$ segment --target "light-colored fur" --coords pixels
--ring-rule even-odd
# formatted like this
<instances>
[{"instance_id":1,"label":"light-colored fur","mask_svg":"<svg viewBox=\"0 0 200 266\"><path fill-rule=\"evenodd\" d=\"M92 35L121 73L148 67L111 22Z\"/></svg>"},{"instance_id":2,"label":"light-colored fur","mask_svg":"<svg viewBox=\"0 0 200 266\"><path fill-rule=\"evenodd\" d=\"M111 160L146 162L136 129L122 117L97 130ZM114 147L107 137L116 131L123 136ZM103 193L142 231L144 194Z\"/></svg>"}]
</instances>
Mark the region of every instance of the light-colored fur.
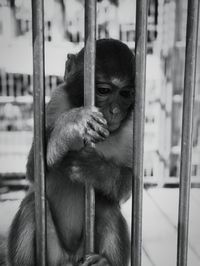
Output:
<instances>
[{"instance_id":1,"label":"light-colored fur","mask_svg":"<svg viewBox=\"0 0 200 266\"><path fill-rule=\"evenodd\" d=\"M132 152L133 142L133 121L132 114L129 119L123 123L119 130L118 129L116 133L110 135L105 141L97 143L94 148L101 154L105 157L109 159L113 159L120 164L128 167L132 167L132 158L133 150Z\"/></svg>"}]
</instances>

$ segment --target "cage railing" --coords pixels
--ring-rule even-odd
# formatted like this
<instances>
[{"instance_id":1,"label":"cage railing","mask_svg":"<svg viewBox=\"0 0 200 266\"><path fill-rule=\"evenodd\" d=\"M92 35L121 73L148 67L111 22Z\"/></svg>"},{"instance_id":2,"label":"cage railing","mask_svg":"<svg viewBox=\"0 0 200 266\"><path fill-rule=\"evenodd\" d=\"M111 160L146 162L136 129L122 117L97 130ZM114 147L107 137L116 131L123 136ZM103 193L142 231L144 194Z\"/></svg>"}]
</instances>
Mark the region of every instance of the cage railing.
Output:
<instances>
[{"instance_id":1,"label":"cage railing","mask_svg":"<svg viewBox=\"0 0 200 266\"><path fill-rule=\"evenodd\" d=\"M94 106L95 102L95 67L96 45L96 0L89 0L85 2L85 37L84 60L84 106ZM95 194L94 189L91 185L86 182L85 187L85 253L88 254L94 252L94 243L95 209Z\"/></svg>"},{"instance_id":2,"label":"cage railing","mask_svg":"<svg viewBox=\"0 0 200 266\"><path fill-rule=\"evenodd\" d=\"M35 196L36 242L37 246L36 253L38 266L42 266L46 265L46 219L45 196L45 98L44 53L44 5L43 0L32 0L33 22L33 47L34 69L34 150L35 154L34 159L34 169L36 185ZM135 94L134 115L133 120L134 124L133 145L133 182L132 189L133 193L132 202L132 222L131 245L131 266L141 266L142 260L141 256L142 240L142 209L143 187L143 157L144 135L144 119L145 111L144 107L145 97L146 61L147 25L147 18L148 0L136 0L136 41L135 54L136 58L135 69ZM178 230L177 266L186 266L187 262L189 211L191 176L192 123L196 64L198 22L199 16L199 0L188 0L187 34L186 39L186 51L185 72L184 93L183 116L182 143L180 181L179 215ZM95 79L95 50L96 16L96 1L89 0L85 2L85 41L84 64L84 105L89 106L94 105ZM94 252L95 199L94 190L89 184L86 184L85 203L85 253Z\"/></svg>"},{"instance_id":3,"label":"cage railing","mask_svg":"<svg viewBox=\"0 0 200 266\"><path fill-rule=\"evenodd\" d=\"M41 266L46 266L46 242L47 238L46 229L46 213L45 190L45 159L46 155L45 148L45 86L44 53L44 0L32 0L32 20L33 42L33 72L34 94L34 169L35 191L35 212L36 234L36 265Z\"/></svg>"},{"instance_id":4,"label":"cage railing","mask_svg":"<svg viewBox=\"0 0 200 266\"><path fill-rule=\"evenodd\" d=\"M186 39L185 64L184 86L183 99L182 131L181 150L180 177L180 184L179 205L178 228L177 256L177 266L187 266L188 240L189 216L190 195L191 183L191 169L192 147L192 138L193 116L195 89L196 64L197 60L198 31L199 19L199 0L188 0L187 26Z\"/></svg>"},{"instance_id":5,"label":"cage railing","mask_svg":"<svg viewBox=\"0 0 200 266\"><path fill-rule=\"evenodd\" d=\"M148 0L137 0L136 3L136 27L135 50L135 97L134 101L133 124L133 170L132 193L132 219L131 242L131 266L141 266L142 234L142 213L143 191L143 162L144 140L144 130L145 108L145 92L146 70L146 59L147 27L147 20Z\"/></svg>"}]
</instances>

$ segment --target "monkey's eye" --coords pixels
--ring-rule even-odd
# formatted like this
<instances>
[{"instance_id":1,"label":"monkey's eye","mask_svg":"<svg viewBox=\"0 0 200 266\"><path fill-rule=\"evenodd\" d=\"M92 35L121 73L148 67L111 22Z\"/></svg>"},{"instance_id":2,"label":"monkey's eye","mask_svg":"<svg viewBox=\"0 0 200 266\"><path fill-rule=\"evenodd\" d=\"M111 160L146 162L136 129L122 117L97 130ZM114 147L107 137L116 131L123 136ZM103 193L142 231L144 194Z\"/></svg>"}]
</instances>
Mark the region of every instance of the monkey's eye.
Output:
<instances>
[{"instance_id":1,"label":"monkey's eye","mask_svg":"<svg viewBox=\"0 0 200 266\"><path fill-rule=\"evenodd\" d=\"M132 91L128 90L122 90L121 92L120 90L120 95L124 98L132 98Z\"/></svg>"},{"instance_id":2,"label":"monkey's eye","mask_svg":"<svg viewBox=\"0 0 200 266\"><path fill-rule=\"evenodd\" d=\"M104 86L100 87L102 86L97 86L96 90L98 94L102 95L106 95L110 93L111 92L111 88L109 87Z\"/></svg>"}]
</instances>

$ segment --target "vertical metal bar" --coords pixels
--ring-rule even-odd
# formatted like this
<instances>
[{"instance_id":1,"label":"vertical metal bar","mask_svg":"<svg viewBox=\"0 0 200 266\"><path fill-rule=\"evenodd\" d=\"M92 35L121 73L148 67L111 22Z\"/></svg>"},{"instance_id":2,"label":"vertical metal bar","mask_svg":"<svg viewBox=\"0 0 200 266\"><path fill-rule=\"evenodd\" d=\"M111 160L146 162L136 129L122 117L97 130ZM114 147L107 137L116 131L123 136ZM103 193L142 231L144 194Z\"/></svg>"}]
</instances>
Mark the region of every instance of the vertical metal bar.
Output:
<instances>
[{"instance_id":1,"label":"vertical metal bar","mask_svg":"<svg viewBox=\"0 0 200 266\"><path fill-rule=\"evenodd\" d=\"M141 266L142 242L142 210L143 188L143 157L144 135L144 127L145 105L145 95L146 73L146 52L147 30L147 22L148 0L137 0L136 5L136 36L135 51L136 55L135 70L135 99L133 121L134 126L133 143L133 172L132 195L132 221L131 244L131 265L137 266Z\"/></svg>"},{"instance_id":2,"label":"vertical metal bar","mask_svg":"<svg viewBox=\"0 0 200 266\"><path fill-rule=\"evenodd\" d=\"M85 3L85 39L84 62L84 106L93 106L95 102L95 67L96 45L96 0L86 0ZM85 252L86 254L94 252L94 231L95 209L95 195L94 190L92 186L86 183L85 190Z\"/></svg>"},{"instance_id":3,"label":"vertical metal bar","mask_svg":"<svg viewBox=\"0 0 200 266\"><path fill-rule=\"evenodd\" d=\"M34 104L34 167L35 189L35 210L36 232L36 265L41 266L46 266L46 217L45 194L45 86L44 63L44 4L43 0L32 0L32 16L33 38L33 62Z\"/></svg>"},{"instance_id":4,"label":"vertical metal bar","mask_svg":"<svg viewBox=\"0 0 200 266\"><path fill-rule=\"evenodd\" d=\"M177 266L187 266L188 237L189 217L190 190L191 186L191 156L192 152L193 110L195 91L195 79L196 71L197 51L198 33L199 11L199 0L188 0L187 28L186 39L186 48L185 71L184 83L183 104L182 131L181 152L180 177L179 211L178 224L178 236L177 259Z\"/></svg>"}]
</instances>

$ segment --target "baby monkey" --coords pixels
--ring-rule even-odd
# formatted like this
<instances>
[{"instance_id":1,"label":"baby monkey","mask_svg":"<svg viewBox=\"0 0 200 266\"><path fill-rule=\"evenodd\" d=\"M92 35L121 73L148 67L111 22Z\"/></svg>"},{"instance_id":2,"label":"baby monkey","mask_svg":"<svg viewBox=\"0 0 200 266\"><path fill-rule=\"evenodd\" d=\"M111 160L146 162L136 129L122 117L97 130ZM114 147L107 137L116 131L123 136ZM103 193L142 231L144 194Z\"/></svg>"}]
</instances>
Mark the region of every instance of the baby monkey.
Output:
<instances>
[{"instance_id":1,"label":"baby monkey","mask_svg":"<svg viewBox=\"0 0 200 266\"><path fill-rule=\"evenodd\" d=\"M131 193L132 171L131 167L132 153L132 131L133 127L132 118L134 98L134 67L135 59L134 55L126 45L119 41L111 39L101 39L96 42L95 107L83 107L84 90L83 82L84 48L77 54L68 56L65 69L64 83L55 90L47 107L46 114L47 161L46 184L47 214L47 260L49 266L71 265L94 266L128 266L129 260L130 243L127 225L120 211L120 202L127 200ZM32 184L32 189L22 202L11 226L8 244L8 255L9 265L16 266L36 266L35 249L34 186L34 159L32 146L29 155L27 165L27 177ZM94 187L96 197L95 220L95 253L84 256L84 185L86 181Z\"/></svg>"}]
</instances>

